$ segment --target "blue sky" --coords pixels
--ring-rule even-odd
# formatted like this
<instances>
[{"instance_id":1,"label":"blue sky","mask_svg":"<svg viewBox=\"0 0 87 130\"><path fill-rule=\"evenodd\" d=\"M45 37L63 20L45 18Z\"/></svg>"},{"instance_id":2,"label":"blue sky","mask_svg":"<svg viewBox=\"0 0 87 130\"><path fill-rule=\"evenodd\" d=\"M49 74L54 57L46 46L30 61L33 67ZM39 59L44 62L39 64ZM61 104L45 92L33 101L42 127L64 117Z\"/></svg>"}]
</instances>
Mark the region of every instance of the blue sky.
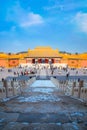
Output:
<instances>
[{"instance_id":1,"label":"blue sky","mask_svg":"<svg viewBox=\"0 0 87 130\"><path fill-rule=\"evenodd\" d=\"M31 49L33 49L38 46L50 46L54 49L58 48L60 52L61 51L65 51L73 53L77 52L80 53L87 52L87 0L0 0L0 52L15 52L26 51L30 48Z\"/></svg>"}]
</instances>

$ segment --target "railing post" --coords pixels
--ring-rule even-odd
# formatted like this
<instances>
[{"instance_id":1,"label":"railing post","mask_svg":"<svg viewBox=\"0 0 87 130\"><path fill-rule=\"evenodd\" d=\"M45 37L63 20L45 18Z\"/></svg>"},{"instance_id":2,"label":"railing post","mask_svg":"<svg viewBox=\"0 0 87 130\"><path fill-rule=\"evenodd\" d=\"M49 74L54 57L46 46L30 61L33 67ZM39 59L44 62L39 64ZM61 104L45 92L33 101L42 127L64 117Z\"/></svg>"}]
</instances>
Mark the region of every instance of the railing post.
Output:
<instances>
[{"instance_id":1,"label":"railing post","mask_svg":"<svg viewBox=\"0 0 87 130\"><path fill-rule=\"evenodd\" d=\"M8 90L7 80L3 80L2 83L3 81L3 87L5 87L6 93L6 99L8 96L8 92L7 88Z\"/></svg>"},{"instance_id":2,"label":"railing post","mask_svg":"<svg viewBox=\"0 0 87 130\"><path fill-rule=\"evenodd\" d=\"M11 85L13 92L13 97L15 95L14 90L14 81L11 81Z\"/></svg>"},{"instance_id":3,"label":"railing post","mask_svg":"<svg viewBox=\"0 0 87 130\"><path fill-rule=\"evenodd\" d=\"M72 91L72 97L74 94L74 89L76 86L76 81L73 82Z\"/></svg>"},{"instance_id":4,"label":"railing post","mask_svg":"<svg viewBox=\"0 0 87 130\"><path fill-rule=\"evenodd\" d=\"M78 98L80 98L81 89L83 86L84 81L82 80L80 80L79 83L79 89L78 94Z\"/></svg>"}]
</instances>

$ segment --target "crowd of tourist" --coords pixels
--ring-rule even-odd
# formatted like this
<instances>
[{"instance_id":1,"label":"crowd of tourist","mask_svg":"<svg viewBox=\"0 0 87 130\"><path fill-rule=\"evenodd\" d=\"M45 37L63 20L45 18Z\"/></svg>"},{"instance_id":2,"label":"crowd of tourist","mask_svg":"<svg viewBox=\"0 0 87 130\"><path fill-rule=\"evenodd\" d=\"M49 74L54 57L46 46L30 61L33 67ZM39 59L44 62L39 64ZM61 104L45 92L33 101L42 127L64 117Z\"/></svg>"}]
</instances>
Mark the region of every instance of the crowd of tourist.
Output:
<instances>
[{"instance_id":1,"label":"crowd of tourist","mask_svg":"<svg viewBox=\"0 0 87 130\"><path fill-rule=\"evenodd\" d=\"M8 69L6 68L0 68L0 80L3 78L5 78L9 76L17 76L15 77L22 75L20 76L27 75L39 75L41 70L45 69L46 70L46 74L49 76L56 76L54 75L62 76L66 76L68 79L68 77L73 75L74 76L83 75L81 76L86 75L87 75L87 69L81 68L75 69L77 68L67 68L69 67L65 68L64 67L62 68L50 66L49 68L49 66L45 66L45 63L43 67L43 65L39 65L30 67L24 66L26 67L17 67Z\"/></svg>"}]
</instances>

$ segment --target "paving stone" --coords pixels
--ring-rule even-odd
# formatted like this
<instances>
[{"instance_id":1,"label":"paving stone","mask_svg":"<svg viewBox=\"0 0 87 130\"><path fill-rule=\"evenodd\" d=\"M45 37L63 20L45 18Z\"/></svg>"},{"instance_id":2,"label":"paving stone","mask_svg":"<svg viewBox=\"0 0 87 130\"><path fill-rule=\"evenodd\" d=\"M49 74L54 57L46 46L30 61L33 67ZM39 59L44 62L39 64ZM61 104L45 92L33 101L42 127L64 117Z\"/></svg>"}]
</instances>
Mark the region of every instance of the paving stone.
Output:
<instances>
[{"instance_id":1,"label":"paving stone","mask_svg":"<svg viewBox=\"0 0 87 130\"><path fill-rule=\"evenodd\" d=\"M79 126L79 130L87 130L87 122L83 122L85 123L80 123Z\"/></svg>"},{"instance_id":2,"label":"paving stone","mask_svg":"<svg viewBox=\"0 0 87 130\"><path fill-rule=\"evenodd\" d=\"M24 127L28 126L28 124L24 124L16 122L11 122L7 124L2 130L20 130Z\"/></svg>"},{"instance_id":3,"label":"paving stone","mask_svg":"<svg viewBox=\"0 0 87 130\"><path fill-rule=\"evenodd\" d=\"M0 122L5 122L16 121L19 115L18 113L12 113L0 112Z\"/></svg>"},{"instance_id":4,"label":"paving stone","mask_svg":"<svg viewBox=\"0 0 87 130\"><path fill-rule=\"evenodd\" d=\"M85 112L73 112L75 113L70 114L72 122L73 121L77 121L75 122L81 123L85 121L87 121L87 113Z\"/></svg>"},{"instance_id":5,"label":"paving stone","mask_svg":"<svg viewBox=\"0 0 87 130\"><path fill-rule=\"evenodd\" d=\"M10 123L4 128L1 130L62 130L62 126L54 123L41 123L43 124L39 123L33 123L29 124L31 123L28 124L27 122L20 123L16 122L12 122Z\"/></svg>"},{"instance_id":6,"label":"paving stone","mask_svg":"<svg viewBox=\"0 0 87 130\"><path fill-rule=\"evenodd\" d=\"M47 124L43 125L45 124L42 124L38 125L32 125L34 126L30 125L32 126L22 128L22 130L62 130L62 127L55 125L47 125L49 124L45 125Z\"/></svg>"},{"instance_id":7,"label":"paving stone","mask_svg":"<svg viewBox=\"0 0 87 130\"><path fill-rule=\"evenodd\" d=\"M73 123L66 123L62 125L63 129L64 130L79 130L79 127L77 123L75 122Z\"/></svg>"},{"instance_id":8,"label":"paving stone","mask_svg":"<svg viewBox=\"0 0 87 130\"><path fill-rule=\"evenodd\" d=\"M1 130L8 124L6 122L0 122L0 130Z\"/></svg>"},{"instance_id":9,"label":"paving stone","mask_svg":"<svg viewBox=\"0 0 87 130\"><path fill-rule=\"evenodd\" d=\"M58 114L54 113L49 113L51 114L47 113L48 114L44 113L24 113L20 114L18 119L16 120L19 122L24 122L25 121L31 123L55 123L59 122L63 123L70 122L70 120L68 116L66 114L62 113L56 113Z\"/></svg>"}]
</instances>

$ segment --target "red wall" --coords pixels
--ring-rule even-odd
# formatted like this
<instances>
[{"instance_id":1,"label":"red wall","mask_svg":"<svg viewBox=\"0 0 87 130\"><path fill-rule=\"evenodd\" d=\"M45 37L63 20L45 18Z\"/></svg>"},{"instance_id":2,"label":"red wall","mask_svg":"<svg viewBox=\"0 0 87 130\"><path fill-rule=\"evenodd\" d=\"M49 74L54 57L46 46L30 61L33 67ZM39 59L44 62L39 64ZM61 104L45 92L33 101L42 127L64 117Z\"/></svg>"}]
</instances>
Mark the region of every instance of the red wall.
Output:
<instances>
[{"instance_id":1,"label":"red wall","mask_svg":"<svg viewBox=\"0 0 87 130\"><path fill-rule=\"evenodd\" d=\"M87 60L81 60L80 62L80 66L84 68L85 67L87 67Z\"/></svg>"},{"instance_id":2,"label":"red wall","mask_svg":"<svg viewBox=\"0 0 87 130\"><path fill-rule=\"evenodd\" d=\"M8 65L8 60L2 59L0 59L0 67L7 67Z\"/></svg>"},{"instance_id":3,"label":"red wall","mask_svg":"<svg viewBox=\"0 0 87 130\"><path fill-rule=\"evenodd\" d=\"M9 67L14 67L19 65L19 60L17 59L12 60L14 59L8 61Z\"/></svg>"}]
</instances>

